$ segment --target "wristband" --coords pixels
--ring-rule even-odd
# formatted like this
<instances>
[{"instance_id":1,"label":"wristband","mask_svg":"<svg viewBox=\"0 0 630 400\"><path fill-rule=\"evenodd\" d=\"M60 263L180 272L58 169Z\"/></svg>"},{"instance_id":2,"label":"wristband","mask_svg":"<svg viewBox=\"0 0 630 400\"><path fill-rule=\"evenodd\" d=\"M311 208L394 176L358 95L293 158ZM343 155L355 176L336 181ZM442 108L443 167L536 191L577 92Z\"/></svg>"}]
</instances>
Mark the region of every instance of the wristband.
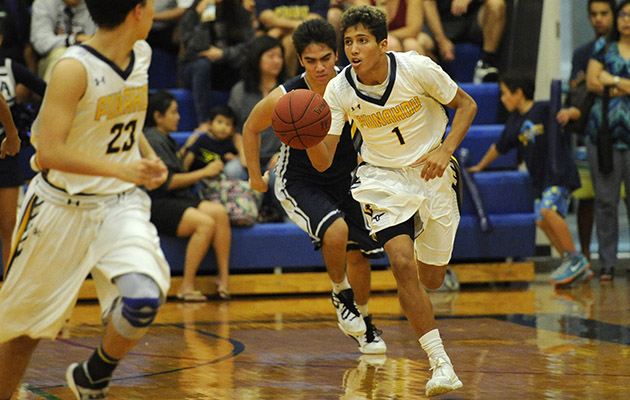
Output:
<instances>
[{"instance_id":1,"label":"wristband","mask_svg":"<svg viewBox=\"0 0 630 400\"><path fill-rule=\"evenodd\" d=\"M614 76L613 82L614 84L614 86L618 86L618 85L620 81L620 77L618 76Z\"/></svg>"}]
</instances>

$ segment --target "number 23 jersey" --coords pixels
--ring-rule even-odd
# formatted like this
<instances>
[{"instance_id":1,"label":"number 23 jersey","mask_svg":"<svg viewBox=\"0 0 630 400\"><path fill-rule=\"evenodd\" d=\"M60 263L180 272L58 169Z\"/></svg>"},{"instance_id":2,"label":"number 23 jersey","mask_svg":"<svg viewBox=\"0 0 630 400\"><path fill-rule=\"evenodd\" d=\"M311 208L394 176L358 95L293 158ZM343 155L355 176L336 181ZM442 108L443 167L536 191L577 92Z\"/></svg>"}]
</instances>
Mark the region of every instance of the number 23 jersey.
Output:
<instances>
[{"instance_id":1,"label":"number 23 jersey","mask_svg":"<svg viewBox=\"0 0 630 400\"><path fill-rule=\"evenodd\" d=\"M442 104L448 104L453 100L458 89L457 84L435 63L427 57L421 56L414 52L404 53L391 53L387 53L389 69L388 77L382 84L369 86L361 84L351 66L347 66L344 70L329 82L324 97L332 111L332 122L329 134L337 135L341 133L346 115L352 120L362 136L361 158L372 165L393 168L401 168L412 164L440 143L445 132L448 119Z\"/></svg>"},{"instance_id":2,"label":"number 23 jersey","mask_svg":"<svg viewBox=\"0 0 630 400\"><path fill-rule=\"evenodd\" d=\"M132 52L129 66L123 71L116 65L92 48L84 45L71 46L62 57L76 59L84 65L87 75L87 85L85 93L79 101L66 143L75 151L94 159L100 159L123 164L129 164L141 158L138 142L138 136L143 129L148 100L148 72L151 56L151 47L144 41L136 41ZM131 188L135 185L116 178L84 175L51 170L47 174L48 182L72 194L114 194ZM39 129L47 129L44 125Z\"/></svg>"}]
</instances>

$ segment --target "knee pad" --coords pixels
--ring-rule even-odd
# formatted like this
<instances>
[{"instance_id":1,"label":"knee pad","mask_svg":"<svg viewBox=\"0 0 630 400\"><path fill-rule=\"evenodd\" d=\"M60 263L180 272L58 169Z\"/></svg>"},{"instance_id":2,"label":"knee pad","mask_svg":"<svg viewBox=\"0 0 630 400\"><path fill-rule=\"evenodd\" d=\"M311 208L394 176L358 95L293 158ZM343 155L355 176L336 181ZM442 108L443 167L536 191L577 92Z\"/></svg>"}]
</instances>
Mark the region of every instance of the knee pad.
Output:
<instances>
[{"instance_id":1,"label":"knee pad","mask_svg":"<svg viewBox=\"0 0 630 400\"><path fill-rule=\"evenodd\" d=\"M119 334L128 339L139 339L143 337L156 316L160 303L159 298L137 298L123 297L114 310L111 321Z\"/></svg>"}]
</instances>

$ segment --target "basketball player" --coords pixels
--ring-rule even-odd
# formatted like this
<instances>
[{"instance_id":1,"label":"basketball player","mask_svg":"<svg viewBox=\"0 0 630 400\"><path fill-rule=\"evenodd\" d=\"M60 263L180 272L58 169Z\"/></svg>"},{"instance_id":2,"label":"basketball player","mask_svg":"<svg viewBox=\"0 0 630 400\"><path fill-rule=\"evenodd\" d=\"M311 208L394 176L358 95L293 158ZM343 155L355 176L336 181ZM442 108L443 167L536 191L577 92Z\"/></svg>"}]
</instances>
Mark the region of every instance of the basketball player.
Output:
<instances>
[{"instance_id":1,"label":"basketball player","mask_svg":"<svg viewBox=\"0 0 630 400\"><path fill-rule=\"evenodd\" d=\"M349 133L349 129L345 129L340 142L340 148L333 161L333 168L321 174L313 168L305 151L282 145L276 168L275 194L289 217L311 236L316 249L320 248L332 285L332 300L337 312L338 326L344 333L357 341L361 352L368 354L386 353L386 345L380 336L381 332L375 328L368 313L368 303L370 288L370 258L384 257L383 249L369 237L359 204L352 199L349 192L352 172L357 164L357 157ZM336 74L336 30L324 19L313 19L301 23L292 35L300 64L305 68L305 73L291 79L275 89L255 106L244 125L243 134L245 153L252 188L263 192L268 190L268 172L262 177L259 162L260 132L270 126L273 110L280 97L293 89L309 89L322 95L328 83ZM348 265L346 276L346 261Z\"/></svg>"},{"instance_id":2,"label":"basketball player","mask_svg":"<svg viewBox=\"0 0 630 400\"><path fill-rule=\"evenodd\" d=\"M91 272L107 324L102 342L87 361L69 365L66 376L69 386L77 399L106 399L109 381L119 361L147 331L167 293L169 285L169 268L160 249L156 230L149 221L150 199L137 185L154 188L163 183L167 175L166 166L154 155L141 131L147 105L148 78L147 74L151 53L149 45L144 41L151 27L154 13L154 0L85 0L91 16L99 28L96 34L84 44L70 47L54 67L40 112L33 126L37 165L41 171L31 182L19 216L5 282L0 291L0 398L9 399L14 392L40 339L54 339L71 314L83 281Z\"/></svg>"},{"instance_id":3,"label":"basketball player","mask_svg":"<svg viewBox=\"0 0 630 400\"><path fill-rule=\"evenodd\" d=\"M426 396L441 394L462 386L444 349L433 314L430 299L421 283L429 289L437 289L442 284L450 257L460 216L458 206L458 166L452 155L466 133L476 113L476 104L439 66L426 57L411 53L387 53L387 18L380 9L370 6L357 6L349 9L342 15L341 28L346 56L351 64L329 82L324 97L331 109L332 119L330 131L324 141L306 150L313 164L319 171L326 171L332 163L334 152L338 150L346 118L352 121L363 141L360 154L364 162L359 166L351 189L354 198L364 205L365 216L370 220L371 229L387 252L397 284L400 303L423 349L427 352L433 374L426 386ZM449 136L442 142L448 120L442 105L456 109Z\"/></svg>"}]
</instances>

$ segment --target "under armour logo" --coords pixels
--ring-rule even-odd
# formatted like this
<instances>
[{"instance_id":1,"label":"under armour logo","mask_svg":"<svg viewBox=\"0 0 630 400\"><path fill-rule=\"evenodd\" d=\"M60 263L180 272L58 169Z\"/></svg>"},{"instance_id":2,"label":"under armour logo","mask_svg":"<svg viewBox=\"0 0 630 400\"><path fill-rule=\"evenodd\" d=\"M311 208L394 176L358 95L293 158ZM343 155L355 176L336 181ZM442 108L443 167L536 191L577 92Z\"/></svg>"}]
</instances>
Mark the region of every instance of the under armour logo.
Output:
<instances>
[{"instance_id":1,"label":"under armour logo","mask_svg":"<svg viewBox=\"0 0 630 400\"><path fill-rule=\"evenodd\" d=\"M95 80L96 87L97 86L101 83L105 84L105 77L103 76L99 77L101 78L97 78L93 79Z\"/></svg>"},{"instance_id":2,"label":"under armour logo","mask_svg":"<svg viewBox=\"0 0 630 400\"><path fill-rule=\"evenodd\" d=\"M351 109L354 113L355 110L360 110L361 108L361 104L357 104L357 106L355 107L351 107Z\"/></svg>"}]
</instances>

